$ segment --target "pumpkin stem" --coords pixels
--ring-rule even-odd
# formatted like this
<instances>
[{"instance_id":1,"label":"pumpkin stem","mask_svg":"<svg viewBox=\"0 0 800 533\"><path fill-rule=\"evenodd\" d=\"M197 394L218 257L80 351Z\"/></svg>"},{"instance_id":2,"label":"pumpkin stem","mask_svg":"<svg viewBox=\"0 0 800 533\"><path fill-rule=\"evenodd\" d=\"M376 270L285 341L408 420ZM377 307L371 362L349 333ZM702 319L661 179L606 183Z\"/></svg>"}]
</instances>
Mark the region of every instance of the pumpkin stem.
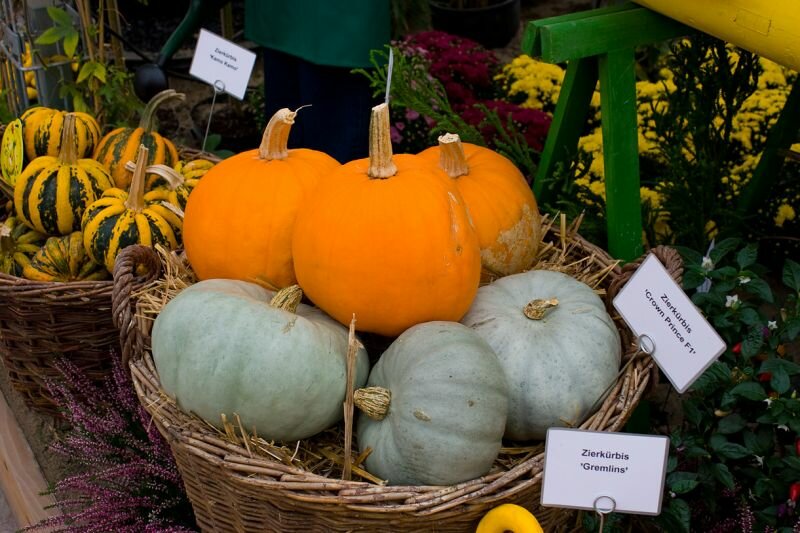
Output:
<instances>
[{"instance_id":1,"label":"pumpkin stem","mask_svg":"<svg viewBox=\"0 0 800 533\"><path fill-rule=\"evenodd\" d=\"M269 302L270 306L294 313L296 312L297 308L303 297L303 292L299 285L295 284L282 289L277 292Z\"/></svg>"},{"instance_id":2,"label":"pumpkin stem","mask_svg":"<svg viewBox=\"0 0 800 533\"><path fill-rule=\"evenodd\" d=\"M12 251L15 247L15 240L11 236L11 234L13 227L9 225L8 221L2 225L0 225L0 253L7 254Z\"/></svg>"},{"instance_id":3,"label":"pumpkin stem","mask_svg":"<svg viewBox=\"0 0 800 533\"><path fill-rule=\"evenodd\" d=\"M438 137L440 152L440 157L439 166L450 178L457 178L469 174L469 167L463 147L462 143L458 134L448 133Z\"/></svg>"},{"instance_id":4,"label":"pumpkin stem","mask_svg":"<svg viewBox=\"0 0 800 533\"><path fill-rule=\"evenodd\" d=\"M266 160L282 160L288 158L288 139L297 111L292 111L287 108L281 108L271 118L264 131L259 149L259 158Z\"/></svg>"},{"instance_id":5,"label":"pumpkin stem","mask_svg":"<svg viewBox=\"0 0 800 533\"><path fill-rule=\"evenodd\" d=\"M173 191L185 183L185 177L173 168L163 164L149 165L145 169L145 174L155 174L163 178L167 181L169 188ZM135 171L136 166L132 161L128 161L125 165L125 169L132 172Z\"/></svg>"},{"instance_id":6,"label":"pumpkin stem","mask_svg":"<svg viewBox=\"0 0 800 533\"><path fill-rule=\"evenodd\" d=\"M126 208L138 213L144 208L144 194L146 167L149 150L143 143L139 147L132 180L130 186L128 197L125 202Z\"/></svg>"},{"instance_id":7,"label":"pumpkin stem","mask_svg":"<svg viewBox=\"0 0 800 533\"><path fill-rule=\"evenodd\" d=\"M559 302L557 298L551 298L549 299L535 299L528 303L523 310L524 315L528 318L534 320L540 320L544 318L547 309L558 306Z\"/></svg>"},{"instance_id":8,"label":"pumpkin stem","mask_svg":"<svg viewBox=\"0 0 800 533\"><path fill-rule=\"evenodd\" d=\"M369 162L368 177L375 179L385 179L395 175L397 172L397 168L392 159L392 149L390 131L390 117L389 108L386 103L382 103L372 108L369 136Z\"/></svg>"},{"instance_id":9,"label":"pumpkin stem","mask_svg":"<svg viewBox=\"0 0 800 533\"><path fill-rule=\"evenodd\" d=\"M67 113L64 117L61 131L59 152L57 158L59 163L63 165L74 165L78 159L78 144L75 135L75 115L72 113Z\"/></svg>"},{"instance_id":10,"label":"pumpkin stem","mask_svg":"<svg viewBox=\"0 0 800 533\"><path fill-rule=\"evenodd\" d=\"M391 390L381 387L366 387L354 391L354 405L368 416L375 420L383 420L387 414L389 410L391 402Z\"/></svg>"},{"instance_id":11,"label":"pumpkin stem","mask_svg":"<svg viewBox=\"0 0 800 533\"><path fill-rule=\"evenodd\" d=\"M144 109L138 126L148 132L155 130L155 117L157 109L165 102L171 100L177 100L181 101L185 100L186 95L178 92L172 89L168 89L155 94L146 105Z\"/></svg>"}]
</instances>

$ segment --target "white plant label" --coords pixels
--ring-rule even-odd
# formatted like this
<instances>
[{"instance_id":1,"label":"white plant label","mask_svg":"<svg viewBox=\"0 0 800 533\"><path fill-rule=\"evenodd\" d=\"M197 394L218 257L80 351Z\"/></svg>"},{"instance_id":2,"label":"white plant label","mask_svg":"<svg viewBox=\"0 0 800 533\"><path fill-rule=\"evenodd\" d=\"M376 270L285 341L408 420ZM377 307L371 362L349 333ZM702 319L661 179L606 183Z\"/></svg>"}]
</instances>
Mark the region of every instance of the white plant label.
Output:
<instances>
[{"instance_id":1,"label":"white plant label","mask_svg":"<svg viewBox=\"0 0 800 533\"><path fill-rule=\"evenodd\" d=\"M664 436L585 431L576 429L550 428L546 435L544 471L542 485L541 505L568 508L650 515L660 515L670 439Z\"/></svg>"},{"instance_id":2,"label":"white plant label","mask_svg":"<svg viewBox=\"0 0 800 533\"><path fill-rule=\"evenodd\" d=\"M227 93L241 100L244 98L248 83L250 79L256 57L254 53L207 30L201 28L190 69L191 75L213 86L217 90Z\"/></svg>"},{"instance_id":3,"label":"white plant label","mask_svg":"<svg viewBox=\"0 0 800 533\"><path fill-rule=\"evenodd\" d=\"M685 392L698 377L709 367L726 348L725 343L666 270L657 258L650 254L614 299L613 304L635 335L647 335L655 346L652 356L679 394Z\"/></svg>"}]
</instances>

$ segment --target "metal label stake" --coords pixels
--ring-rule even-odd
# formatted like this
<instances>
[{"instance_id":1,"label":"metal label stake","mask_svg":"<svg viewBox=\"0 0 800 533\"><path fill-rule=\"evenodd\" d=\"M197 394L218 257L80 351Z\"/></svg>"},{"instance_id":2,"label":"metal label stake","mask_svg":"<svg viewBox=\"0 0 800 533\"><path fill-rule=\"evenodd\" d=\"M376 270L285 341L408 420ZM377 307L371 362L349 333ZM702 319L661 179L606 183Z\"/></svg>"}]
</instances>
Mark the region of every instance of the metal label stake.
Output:
<instances>
[{"instance_id":1,"label":"metal label stake","mask_svg":"<svg viewBox=\"0 0 800 533\"><path fill-rule=\"evenodd\" d=\"M606 515L612 513L616 508L616 501L611 496L599 496L594 501L593 506L596 513L598 514L600 522L599 527L599 532L603 533Z\"/></svg>"},{"instance_id":2,"label":"metal label stake","mask_svg":"<svg viewBox=\"0 0 800 533\"><path fill-rule=\"evenodd\" d=\"M215 103L217 95L225 90L225 83L221 80L216 80L213 85L214 93L212 99L211 106L209 112L209 116L201 148L201 151L205 152L205 148L207 139L214 110Z\"/></svg>"}]
</instances>

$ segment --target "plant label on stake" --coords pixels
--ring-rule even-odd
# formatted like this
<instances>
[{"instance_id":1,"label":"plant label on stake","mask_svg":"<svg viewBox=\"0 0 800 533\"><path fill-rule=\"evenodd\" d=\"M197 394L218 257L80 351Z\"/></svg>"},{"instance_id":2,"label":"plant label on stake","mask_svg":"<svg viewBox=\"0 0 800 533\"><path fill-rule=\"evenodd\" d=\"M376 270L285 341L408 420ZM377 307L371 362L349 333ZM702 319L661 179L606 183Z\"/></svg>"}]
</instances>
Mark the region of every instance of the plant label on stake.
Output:
<instances>
[{"instance_id":1,"label":"plant label on stake","mask_svg":"<svg viewBox=\"0 0 800 533\"><path fill-rule=\"evenodd\" d=\"M650 254L614 299L613 305L636 335L646 335L651 338L656 347L651 355L678 392L683 393L717 358L726 348L725 343L670 275L656 257Z\"/></svg>"},{"instance_id":2,"label":"plant label on stake","mask_svg":"<svg viewBox=\"0 0 800 533\"><path fill-rule=\"evenodd\" d=\"M218 85L222 82L225 92L240 100L244 98L248 83L250 79L256 57L254 53L211 32L201 28L190 69L191 75L213 86Z\"/></svg>"},{"instance_id":3,"label":"plant label on stake","mask_svg":"<svg viewBox=\"0 0 800 533\"><path fill-rule=\"evenodd\" d=\"M614 511L635 514L660 515L670 440L665 436L658 436L590 431L562 428L549 428L546 435L544 468L541 498L541 505L597 511L601 515Z\"/></svg>"}]
</instances>

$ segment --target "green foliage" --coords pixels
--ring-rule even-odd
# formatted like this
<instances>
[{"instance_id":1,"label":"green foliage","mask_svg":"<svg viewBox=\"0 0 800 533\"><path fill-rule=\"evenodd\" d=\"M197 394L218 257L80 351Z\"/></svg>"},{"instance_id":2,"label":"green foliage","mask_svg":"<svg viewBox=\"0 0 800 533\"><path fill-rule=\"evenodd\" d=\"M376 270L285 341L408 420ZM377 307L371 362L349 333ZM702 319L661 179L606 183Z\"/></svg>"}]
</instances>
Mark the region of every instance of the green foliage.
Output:
<instances>
[{"instance_id":1,"label":"green foliage","mask_svg":"<svg viewBox=\"0 0 800 533\"><path fill-rule=\"evenodd\" d=\"M70 15L63 9L53 6L47 6L47 12L54 25L43 32L34 42L40 45L49 45L62 41L65 54L69 57L74 57L79 41L80 35Z\"/></svg>"},{"instance_id":2,"label":"green foliage","mask_svg":"<svg viewBox=\"0 0 800 533\"><path fill-rule=\"evenodd\" d=\"M707 531L716 527L723 531L760 531L767 527L792 529L798 522L797 502L790 498L790 486L800 480L800 448L796 444L800 438L800 400L796 391L800 383L800 365L794 362L791 351L800 333L800 264L787 259L782 272L782 286L772 288L766 281L767 270L757 262L758 249L737 239L724 239L705 256L689 249L681 249L686 265L684 287L728 345L726 352L697 380L682 401L684 422L670 431L671 451L667 481L667 505L657 522L668 531Z\"/></svg>"},{"instance_id":3,"label":"green foliage","mask_svg":"<svg viewBox=\"0 0 800 533\"><path fill-rule=\"evenodd\" d=\"M661 154L667 163L655 181L660 182L664 200L661 209L669 214L670 241L701 249L710 240L708 222L712 220L723 230L737 227L734 206L725 198L730 188L727 184L733 168L740 160L742 147L734 138L734 120L746 100L757 90L761 67L757 56L745 51L734 51L723 42L701 34L674 44L671 53L666 58L666 65L673 74L674 90L665 94L666 105L653 114Z\"/></svg>"}]
</instances>

